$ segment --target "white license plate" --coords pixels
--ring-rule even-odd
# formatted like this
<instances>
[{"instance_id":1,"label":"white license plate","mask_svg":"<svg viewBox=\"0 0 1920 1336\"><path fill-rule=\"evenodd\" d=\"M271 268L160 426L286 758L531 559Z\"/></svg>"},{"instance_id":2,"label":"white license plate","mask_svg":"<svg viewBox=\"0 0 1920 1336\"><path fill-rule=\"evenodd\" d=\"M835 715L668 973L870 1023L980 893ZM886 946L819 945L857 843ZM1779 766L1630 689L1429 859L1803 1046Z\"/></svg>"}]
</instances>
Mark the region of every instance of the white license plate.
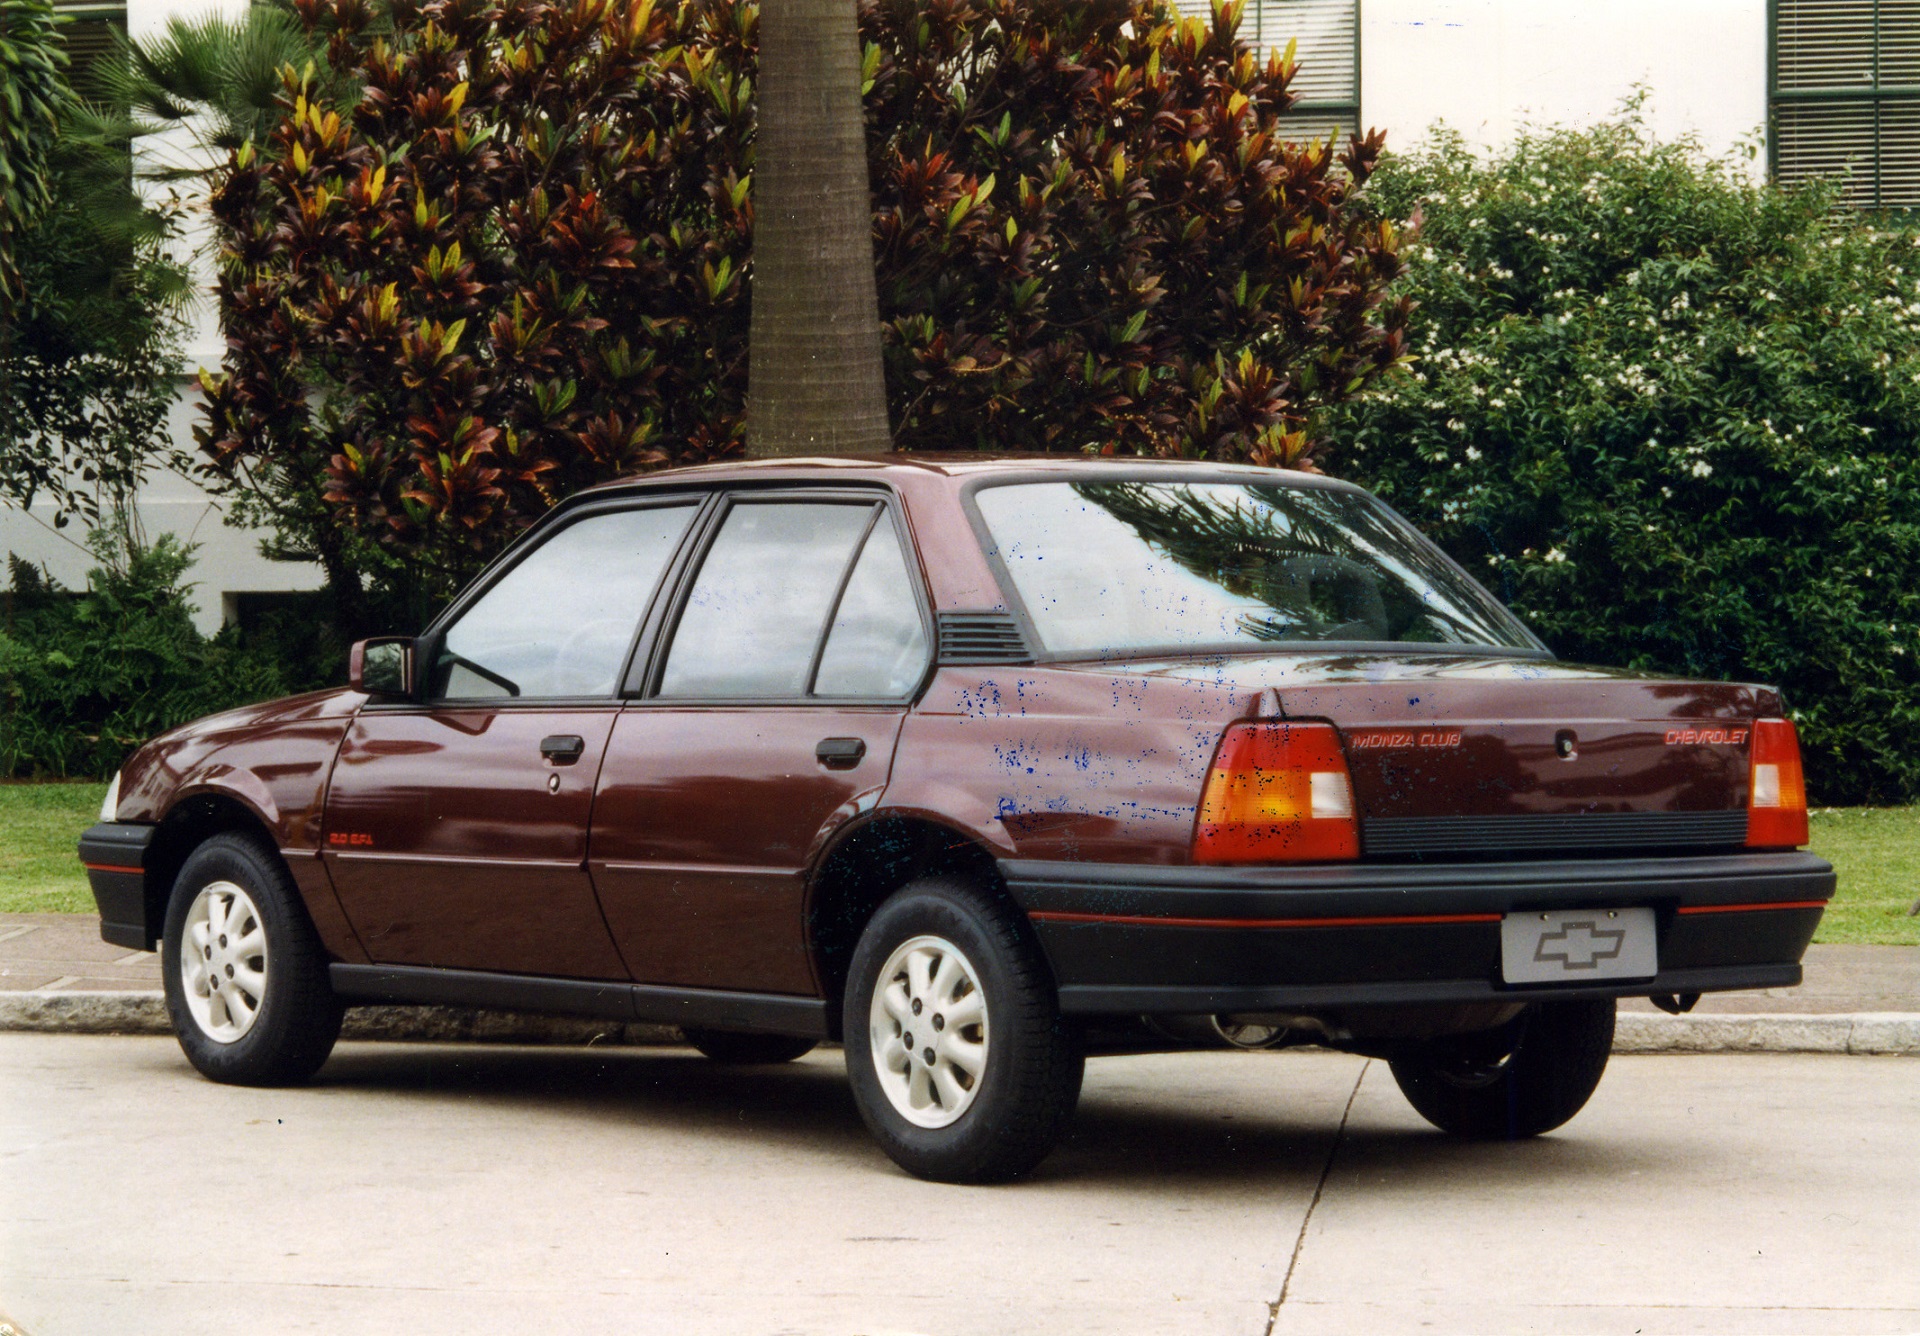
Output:
<instances>
[{"instance_id":1,"label":"white license plate","mask_svg":"<svg viewBox=\"0 0 1920 1336\"><path fill-rule=\"evenodd\" d=\"M1599 980L1650 978L1657 973L1657 936L1654 911L1648 907L1605 910L1568 910L1506 914L1502 921L1502 974L1507 983L1574 983Z\"/></svg>"}]
</instances>

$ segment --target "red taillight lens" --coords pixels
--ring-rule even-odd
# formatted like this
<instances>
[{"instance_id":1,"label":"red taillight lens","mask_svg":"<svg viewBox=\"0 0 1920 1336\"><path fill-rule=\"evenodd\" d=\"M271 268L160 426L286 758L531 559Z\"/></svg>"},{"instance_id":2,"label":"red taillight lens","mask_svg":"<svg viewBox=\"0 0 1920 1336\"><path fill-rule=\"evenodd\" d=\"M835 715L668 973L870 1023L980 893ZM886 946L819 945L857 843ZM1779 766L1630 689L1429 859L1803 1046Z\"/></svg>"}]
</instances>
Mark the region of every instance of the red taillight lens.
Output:
<instances>
[{"instance_id":1,"label":"red taillight lens","mask_svg":"<svg viewBox=\"0 0 1920 1336\"><path fill-rule=\"evenodd\" d=\"M1199 863L1291 862L1358 858L1359 841L1349 774L1337 732L1330 724L1264 722L1232 724L1223 736L1203 792L1193 844L1193 859Z\"/></svg>"},{"instance_id":2,"label":"red taillight lens","mask_svg":"<svg viewBox=\"0 0 1920 1336\"><path fill-rule=\"evenodd\" d=\"M1749 820L1746 844L1751 847L1798 847L1809 842L1809 827L1802 765L1794 723L1785 719L1761 719L1754 723L1750 752Z\"/></svg>"}]
</instances>

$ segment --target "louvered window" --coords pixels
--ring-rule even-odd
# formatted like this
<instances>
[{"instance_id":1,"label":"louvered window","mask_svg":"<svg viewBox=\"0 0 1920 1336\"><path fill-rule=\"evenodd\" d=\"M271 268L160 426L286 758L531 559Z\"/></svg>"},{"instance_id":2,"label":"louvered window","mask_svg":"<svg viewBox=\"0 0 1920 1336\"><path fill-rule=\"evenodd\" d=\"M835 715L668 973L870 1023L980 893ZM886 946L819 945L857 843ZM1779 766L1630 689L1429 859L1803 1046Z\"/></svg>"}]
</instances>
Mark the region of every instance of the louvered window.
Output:
<instances>
[{"instance_id":1,"label":"louvered window","mask_svg":"<svg viewBox=\"0 0 1920 1336\"><path fill-rule=\"evenodd\" d=\"M81 3L76 0L55 0L55 11L67 20L58 27L69 56L68 78L71 84L84 94L92 94L90 72L93 64L112 49L114 32L124 34L127 29L127 8L125 0L114 3Z\"/></svg>"},{"instance_id":2,"label":"louvered window","mask_svg":"<svg viewBox=\"0 0 1920 1336\"><path fill-rule=\"evenodd\" d=\"M1776 180L1787 185L1817 176L1850 173L1846 199L1864 208L1920 209L1920 0L1774 0L1771 147Z\"/></svg>"},{"instance_id":3,"label":"louvered window","mask_svg":"<svg viewBox=\"0 0 1920 1336\"><path fill-rule=\"evenodd\" d=\"M1358 130L1359 117L1359 0L1248 0L1238 33L1242 41L1257 51L1283 50L1290 41L1296 42L1297 72L1291 89L1297 100L1284 119L1291 136L1302 142L1332 136L1341 141ZM1171 7L1188 16L1211 20L1211 0L1171 0Z\"/></svg>"}]
</instances>

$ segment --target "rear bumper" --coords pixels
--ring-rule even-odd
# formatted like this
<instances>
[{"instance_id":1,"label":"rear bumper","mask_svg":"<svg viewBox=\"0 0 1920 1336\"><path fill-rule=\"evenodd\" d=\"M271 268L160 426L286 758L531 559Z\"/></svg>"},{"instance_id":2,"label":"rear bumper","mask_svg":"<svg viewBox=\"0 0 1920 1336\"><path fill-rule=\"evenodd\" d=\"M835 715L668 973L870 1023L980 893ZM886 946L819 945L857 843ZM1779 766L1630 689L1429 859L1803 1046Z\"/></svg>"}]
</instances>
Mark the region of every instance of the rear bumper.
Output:
<instances>
[{"instance_id":1,"label":"rear bumper","mask_svg":"<svg viewBox=\"0 0 1920 1336\"><path fill-rule=\"evenodd\" d=\"M1791 986L1801 982L1800 960L1836 883L1830 864L1806 853L1744 853L1716 856L1431 865L1326 865L1286 868L1168 867L1005 861L999 865L1012 895L1029 917L1055 972L1063 1011L1081 1014L1164 1014L1273 1011L1688 993ZM1659 930L1659 971L1654 977L1570 985L1506 985L1501 978L1500 919L1515 910L1652 907Z\"/></svg>"},{"instance_id":2,"label":"rear bumper","mask_svg":"<svg viewBox=\"0 0 1920 1336\"><path fill-rule=\"evenodd\" d=\"M157 826L109 822L94 825L81 836L78 848L101 918L101 937L108 942L135 950L151 950L159 937L160 924L150 921L145 890L145 856Z\"/></svg>"}]
</instances>

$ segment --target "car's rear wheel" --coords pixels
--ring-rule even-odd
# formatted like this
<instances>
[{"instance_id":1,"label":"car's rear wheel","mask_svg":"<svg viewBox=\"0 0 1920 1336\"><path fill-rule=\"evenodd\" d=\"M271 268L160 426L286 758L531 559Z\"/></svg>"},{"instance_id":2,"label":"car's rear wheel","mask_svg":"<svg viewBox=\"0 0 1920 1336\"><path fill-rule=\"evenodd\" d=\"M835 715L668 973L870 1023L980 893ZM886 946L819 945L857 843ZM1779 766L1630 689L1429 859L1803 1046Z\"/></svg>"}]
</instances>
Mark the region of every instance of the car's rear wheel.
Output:
<instances>
[{"instance_id":1,"label":"car's rear wheel","mask_svg":"<svg viewBox=\"0 0 1920 1336\"><path fill-rule=\"evenodd\" d=\"M1519 1139L1538 1135L1568 1122L1586 1104L1602 1077L1611 1052L1617 1006L1613 999L1537 1003L1498 1029L1430 1039L1407 1045L1390 1063L1394 1078L1414 1108L1431 1123L1449 1133L1479 1139Z\"/></svg>"},{"instance_id":2,"label":"car's rear wheel","mask_svg":"<svg viewBox=\"0 0 1920 1336\"><path fill-rule=\"evenodd\" d=\"M1025 924L994 898L957 877L931 877L911 883L883 904L863 933L853 955L844 1006L844 1037L849 1076L862 1118L890 1157L916 1176L952 1182L998 1182L1030 1171L1051 1150L1071 1118L1083 1076L1084 1056L1077 1034L1060 1016L1051 978Z\"/></svg>"},{"instance_id":3,"label":"car's rear wheel","mask_svg":"<svg viewBox=\"0 0 1920 1336\"><path fill-rule=\"evenodd\" d=\"M807 1037L681 1027L688 1043L709 1059L728 1065L766 1065L790 1062L812 1051L817 1045L817 1041Z\"/></svg>"},{"instance_id":4,"label":"car's rear wheel","mask_svg":"<svg viewBox=\"0 0 1920 1336\"><path fill-rule=\"evenodd\" d=\"M338 1037L344 1009L329 985L325 954L285 866L274 852L244 834L226 833L209 838L189 855L174 885L162 945L163 984L172 1025L188 1059L203 1074L216 1081L255 1085L293 1084L307 1079L324 1063Z\"/></svg>"}]
</instances>

